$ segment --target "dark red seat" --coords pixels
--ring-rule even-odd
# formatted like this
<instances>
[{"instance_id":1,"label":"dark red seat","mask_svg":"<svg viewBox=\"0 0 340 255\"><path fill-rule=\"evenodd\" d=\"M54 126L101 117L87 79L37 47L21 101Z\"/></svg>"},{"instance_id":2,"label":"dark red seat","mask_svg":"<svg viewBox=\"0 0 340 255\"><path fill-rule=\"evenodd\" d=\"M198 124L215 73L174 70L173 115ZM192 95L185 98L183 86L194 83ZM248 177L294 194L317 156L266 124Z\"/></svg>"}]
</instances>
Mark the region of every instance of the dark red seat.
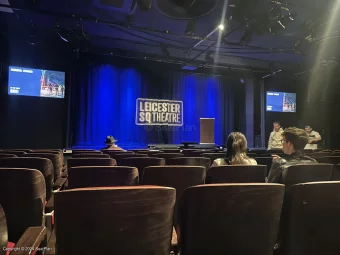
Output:
<instances>
[{"instance_id":1,"label":"dark red seat","mask_svg":"<svg viewBox=\"0 0 340 255\"><path fill-rule=\"evenodd\" d=\"M17 155L13 154L8 154L0 153L0 159L3 158L10 158L19 157Z\"/></svg>"},{"instance_id":2,"label":"dark red seat","mask_svg":"<svg viewBox=\"0 0 340 255\"><path fill-rule=\"evenodd\" d=\"M46 200L48 201L52 195L53 190L54 176L53 178L54 173L53 168L54 170L51 160L44 158L34 158L24 157L21 157L17 158L10 158L0 159L0 167L19 168L23 168L36 169L40 171L43 175L45 180L46 194Z\"/></svg>"},{"instance_id":3,"label":"dark red seat","mask_svg":"<svg viewBox=\"0 0 340 255\"><path fill-rule=\"evenodd\" d=\"M68 164L67 162L68 171L71 167L84 166L115 166L116 164L116 160L109 158L70 158L72 159L68 159Z\"/></svg>"},{"instance_id":4,"label":"dark red seat","mask_svg":"<svg viewBox=\"0 0 340 255\"><path fill-rule=\"evenodd\" d=\"M179 203L179 225L177 229L180 250L181 254L190 255L224 254L261 255L272 255L274 246L277 236L284 193L284 185L278 184L214 184L210 185L204 185L188 188L184 193Z\"/></svg>"},{"instance_id":5,"label":"dark red seat","mask_svg":"<svg viewBox=\"0 0 340 255\"><path fill-rule=\"evenodd\" d=\"M313 163L307 164L300 164L286 167L282 173L281 183L286 185L286 192L289 187L295 184L310 182L330 181L332 176L333 164Z\"/></svg>"},{"instance_id":6,"label":"dark red seat","mask_svg":"<svg viewBox=\"0 0 340 255\"><path fill-rule=\"evenodd\" d=\"M339 235L340 223L339 219L340 209L339 203L340 199L340 182L315 182L313 183L306 183L293 185L290 189L290 193L285 195L284 208L282 215L281 234L280 245L278 250L278 254L287 255L295 254L302 255L318 255L320 254L335 255L339 254L340 248Z\"/></svg>"},{"instance_id":7,"label":"dark red seat","mask_svg":"<svg viewBox=\"0 0 340 255\"><path fill-rule=\"evenodd\" d=\"M50 160L51 160L54 168L54 182L61 178L62 171L63 167L63 155L59 153L31 153L23 155L23 157L27 157L46 158Z\"/></svg>"},{"instance_id":8,"label":"dark red seat","mask_svg":"<svg viewBox=\"0 0 340 255\"><path fill-rule=\"evenodd\" d=\"M130 157L128 158L123 158L121 162L121 165L135 167L137 167L139 172L139 176L142 178L144 170L145 167L152 166L160 166L165 165L165 159L161 158L147 157Z\"/></svg>"},{"instance_id":9,"label":"dark red seat","mask_svg":"<svg viewBox=\"0 0 340 255\"><path fill-rule=\"evenodd\" d=\"M4 150L0 152L3 154L13 154L19 157L25 155L23 154L27 154L28 153L24 151L10 150Z\"/></svg>"},{"instance_id":10,"label":"dark red seat","mask_svg":"<svg viewBox=\"0 0 340 255\"><path fill-rule=\"evenodd\" d=\"M181 157L185 156L181 153L157 153L159 154L154 154L154 157L163 158L167 161L169 159L180 157Z\"/></svg>"},{"instance_id":11,"label":"dark red seat","mask_svg":"<svg viewBox=\"0 0 340 255\"><path fill-rule=\"evenodd\" d=\"M68 184L68 189L91 187L97 187L120 186L132 186L138 184L138 169L134 167L112 166L82 166L80 167L73 167L69 169Z\"/></svg>"},{"instance_id":12,"label":"dark red seat","mask_svg":"<svg viewBox=\"0 0 340 255\"><path fill-rule=\"evenodd\" d=\"M204 153L203 152L202 157L209 158L211 159L211 163L213 163L213 161L219 158L226 158L226 153Z\"/></svg>"},{"instance_id":13,"label":"dark red seat","mask_svg":"<svg viewBox=\"0 0 340 255\"><path fill-rule=\"evenodd\" d=\"M120 154L112 155L111 157L117 161L117 165L122 165L122 159L132 157L148 157L148 155L147 154L131 153L126 153L124 154Z\"/></svg>"},{"instance_id":14,"label":"dark red seat","mask_svg":"<svg viewBox=\"0 0 340 255\"><path fill-rule=\"evenodd\" d=\"M118 187L96 188L77 189L58 192L55 196L56 229L55 236L55 240L51 239L48 247L57 248L57 255L79 254L84 255L103 254L118 254L133 255L140 254L169 255L173 223L172 219L175 201L175 189L163 187L143 186L134 186L132 187Z\"/></svg>"},{"instance_id":15,"label":"dark red seat","mask_svg":"<svg viewBox=\"0 0 340 255\"><path fill-rule=\"evenodd\" d=\"M207 169L210 168L211 164L211 160L210 158L198 157L183 157L179 158L173 158L168 160L167 163L169 165L180 165L197 166L203 166Z\"/></svg>"},{"instance_id":16,"label":"dark red seat","mask_svg":"<svg viewBox=\"0 0 340 255\"><path fill-rule=\"evenodd\" d=\"M333 153L332 156L330 156L320 157L316 159L318 161L316 162L323 163L332 164L337 165L335 164L340 164L340 156L333 156Z\"/></svg>"},{"instance_id":17,"label":"dark red seat","mask_svg":"<svg viewBox=\"0 0 340 255\"><path fill-rule=\"evenodd\" d=\"M267 170L267 166L261 165L227 165L225 166L220 166L212 167L208 170L207 174L206 183L265 183L265 179Z\"/></svg>"},{"instance_id":18,"label":"dark red seat","mask_svg":"<svg viewBox=\"0 0 340 255\"><path fill-rule=\"evenodd\" d=\"M1 205L0 206L0 250L0 255L21 254L26 254L35 255L36 253L34 250L38 249L41 243L46 237L46 231L45 227L31 227L25 230L19 240L15 243L8 241L8 233L6 217L5 213ZM33 252L29 252L31 247Z\"/></svg>"},{"instance_id":19,"label":"dark red seat","mask_svg":"<svg viewBox=\"0 0 340 255\"><path fill-rule=\"evenodd\" d=\"M72 155L81 154L90 154L88 153L93 154L104 154L100 151L92 150L73 150L72 153Z\"/></svg>"},{"instance_id":20,"label":"dark red seat","mask_svg":"<svg viewBox=\"0 0 340 255\"><path fill-rule=\"evenodd\" d=\"M6 215L8 234L8 239L12 242L17 243L23 233L30 227L45 227L45 221L46 219L44 210L45 206L46 198L45 181L44 177L40 171L31 169L15 168L0 168L0 203Z\"/></svg>"},{"instance_id":21,"label":"dark red seat","mask_svg":"<svg viewBox=\"0 0 340 255\"><path fill-rule=\"evenodd\" d=\"M74 154L73 153L72 158L110 158L110 156L106 154L97 154L84 153L80 154Z\"/></svg>"}]
</instances>

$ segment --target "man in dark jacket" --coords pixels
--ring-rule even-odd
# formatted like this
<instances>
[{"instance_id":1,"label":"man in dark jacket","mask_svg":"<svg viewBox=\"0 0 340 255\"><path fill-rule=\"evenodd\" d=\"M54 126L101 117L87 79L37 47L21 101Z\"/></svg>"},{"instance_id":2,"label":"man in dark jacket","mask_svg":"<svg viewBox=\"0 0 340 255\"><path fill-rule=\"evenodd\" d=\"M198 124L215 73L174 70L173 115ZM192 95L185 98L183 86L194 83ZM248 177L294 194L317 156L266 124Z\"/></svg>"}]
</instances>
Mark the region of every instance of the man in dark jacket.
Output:
<instances>
[{"instance_id":1,"label":"man in dark jacket","mask_svg":"<svg viewBox=\"0 0 340 255\"><path fill-rule=\"evenodd\" d=\"M304 156L303 152L304 148L308 142L308 134L303 129L299 129L295 127L291 127L284 130L282 137L283 151L287 156L283 158L278 157L274 157L271 169L270 169L268 177L267 182L274 183L280 183L283 170L289 166L300 164L309 163L314 163L318 162L314 159L306 156Z\"/></svg>"}]
</instances>

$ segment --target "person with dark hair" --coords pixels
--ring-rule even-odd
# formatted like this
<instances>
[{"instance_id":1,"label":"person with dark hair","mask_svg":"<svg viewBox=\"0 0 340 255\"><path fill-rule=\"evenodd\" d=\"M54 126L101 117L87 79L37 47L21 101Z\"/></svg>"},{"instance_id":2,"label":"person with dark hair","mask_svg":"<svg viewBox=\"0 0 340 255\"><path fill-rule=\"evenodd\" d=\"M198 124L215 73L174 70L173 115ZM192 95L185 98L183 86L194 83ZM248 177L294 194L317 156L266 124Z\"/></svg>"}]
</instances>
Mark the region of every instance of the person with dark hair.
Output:
<instances>
[{"instance_id":1,"label":"person with dark hair","mask_svg":"<svg viewBox=\"0 0 340 255\"><path fill-rule=\"evenodd\" d=\"M287 155L284 159L277 156L273 158L273 162L268 177L267 182L274 183L280 183L283 170L289 166L294 165L308 163L316 163L316 160L312 158L303 155L303 151L305 147L308 142L308 135L305 130L294 127L290 127L283 131L282 136L283 152Z\"/></svg>"},{"instance_id":2,"label":"person with dark hair","mask_svg":"<svg viewBox=\"0 0 340 255\"><path fill-rule=\"evenodd\" d=\"M115 144L118 141L112 136L107 136L105 141L106 147L102 149L109 150L118 150L123 151L123 149L119 147Z\"/></svg>"},{"instance_id":3,"label":"person with dark hair","mask_svg":"<svg viewBox=\"0 0 340 255\"><path fill-rule=\"evenodd\" d=\"M306 127L305 125L305 131L307 132L308 136L308 143L305 147L305 149L310 149L314 150L318 148L318 142L322 140L321 135L317 132L313 130L311 126L307 125Z\"/></svg>"},{"instance_id":4,"label":"person with dark hair","mask_svg":"<svg viewBox=\"0 0 340 255\"><path fill-rule=\"evenodd\" d=\"M211 166L230 165L257 165L257 163L255 159L249 158L246 154L248 148L247 143L246 137L241 133L239 132L233 132L229 135L227 143L227 157L225 158L221 158L214 160L213 165Z\"/></svg>"},{"instance_id":5,"label":"person with dark hair","mask_svg":"<svg viewBox=\"0 0 340 255\"><path fill-rule=\"evenodd\" d=\"M282 138L282 134L283 130L280 124L280 122L276 121L274 122L273 123L273 130L270 135L268 143L268 150L282 150L282 144L281 142Z\"/></svg>"}]
</instances>

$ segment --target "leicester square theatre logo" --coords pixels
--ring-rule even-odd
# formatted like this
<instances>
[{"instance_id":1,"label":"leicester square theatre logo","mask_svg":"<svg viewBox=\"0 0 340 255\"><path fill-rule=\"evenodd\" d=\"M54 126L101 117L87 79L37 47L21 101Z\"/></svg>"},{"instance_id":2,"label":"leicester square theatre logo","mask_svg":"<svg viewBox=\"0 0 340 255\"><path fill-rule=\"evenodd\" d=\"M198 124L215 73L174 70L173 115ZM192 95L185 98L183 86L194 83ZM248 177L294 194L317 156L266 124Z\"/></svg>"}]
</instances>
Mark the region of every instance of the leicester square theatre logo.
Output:
<instances>
[{"instance_id":1,"label":"leicester square theatre logo","mask_svg":"<svg viewBox=\"0 0 340 255\"><path fill-rule=\"evenodd\" d=\"M183 125L183 101L167 100L150 99L140 98L136 99L136 125L158 125L179 126Z\"/></svg>"}]
</instances>

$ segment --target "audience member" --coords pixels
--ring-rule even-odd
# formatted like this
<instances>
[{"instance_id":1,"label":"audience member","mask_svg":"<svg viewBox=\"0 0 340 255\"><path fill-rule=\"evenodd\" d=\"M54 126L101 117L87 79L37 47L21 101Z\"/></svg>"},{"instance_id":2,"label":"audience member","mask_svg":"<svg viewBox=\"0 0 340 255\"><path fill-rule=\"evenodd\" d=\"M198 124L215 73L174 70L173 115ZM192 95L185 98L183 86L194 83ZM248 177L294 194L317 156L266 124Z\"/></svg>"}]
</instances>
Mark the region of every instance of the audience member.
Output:
<instances>
[{"instance_id":1,"label":"audience member","mask_svg":"<svg viewBox=\"0 0 340 255\"><path fill-rule=\"evenodd\" d=\"M308 143L305 147L305 149L312 149L314 150L318 148L318 142L322 140L321 135L317 132L312 129L308 124L306 127L305 125L305 131L307 132L308 136Z\"/></svg>"},{"instance_id":2,"label":"audience member","mask_svg":"<svg viewBox=\"0 0 340 255\"><path fill-rule=\"evenodd\" d=\"M303 151L308 141L308 134L302 129L294 127L286 128L282 134L283 152L287 155L284 159L277 156L273 158L272 166L269 172L268 179L267 181L273 183L280 183L283 170L289 166L294 165L306 163L314 163L317 161L314 159L303 155Z\"/></svg>"},{"instance_id":3,"label":"audience member","mask_svg":"<svg viewBox=\"0 0 340 255\"><path fill-rule=\"evenodd\" d=\"M255 159L249 158L246 154L248 148L247 147L247 142L246 138L242 133L238 132L234 132L229 135L227 143L227 157L225 158L221 158L214 160L213 165L211 166L230 165L257 165L257 163Z\"/></svg>"},{"instance_id":4,"label":"audience member","mask_svg":"<svg viewBox=\"0 0 340 255\"><path fill-rule=\"evenodd\" d=\"M103 149L110 150L119 150L123 151L123 149L119 147L115 144L118 141L112 136L107 136L106 141L105 139L105 143L107 146Z\"/></svg>"},{"instance_id":5,"label":"audience member","mask_svg":"<svg viewBox=\"0 0 340 255\"><path fill-rule=\"evenodd\" d=\"M279 122L277 121L273 123L273 130L270 135L268 143L268 150L282 150L282 141L281 143L282 138L282 134L283 130Z\"/></svg>"}]
</instances>

